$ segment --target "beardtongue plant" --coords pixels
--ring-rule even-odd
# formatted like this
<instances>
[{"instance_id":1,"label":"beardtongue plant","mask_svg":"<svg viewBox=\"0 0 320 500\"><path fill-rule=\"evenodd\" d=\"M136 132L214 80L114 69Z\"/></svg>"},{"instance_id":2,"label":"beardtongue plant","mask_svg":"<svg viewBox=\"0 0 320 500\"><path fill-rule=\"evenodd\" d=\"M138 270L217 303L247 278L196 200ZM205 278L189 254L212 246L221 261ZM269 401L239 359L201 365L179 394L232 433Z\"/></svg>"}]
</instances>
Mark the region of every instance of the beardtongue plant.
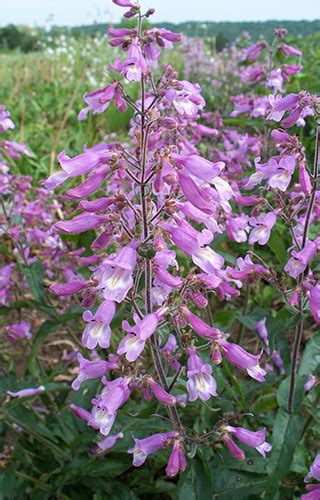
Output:
<instances>
[{"instance_id":1,"label":"beardtongue plant","mask_svg":"<svg viewBox=\"0 0 320 500\"><path fill-rule=\"evenodd\" d=\"M116 5L130 9L123 16L137 19L137 28L110 29L110 45L123 48L124 56L109 65L110 84L83 96L87 106L79 113L79 120L84 120L89 113L101 113L113 102L121 112L129 106L134 111L128 143L103 143L86 149L78 156L70 158L63 152L58 157L62 170L43 182L48 189L53 189L69 179L89 174L79 185L65 192L70 199L78 200L80 213L73 218L55 223L56 231L75 235L93 229L99 233L90 246L95 253L87 259L92 278L51 285L51 291L61 297L82 291L83 318L87 323L82 340L88 351L85 358L79 354L79 374L72 387L77 390L85 379L101 378L103 385L101 392L93 399L90 411L72 405L71 409L105 437L110 435L123 406L133 397L158 400L160 416L169 428L165 433L147 434L142 439L134 437L135 446L127 451L133 454L133 464L141 467L148 455L164 448L171 449L166 469L167 476L172 478L187 467L186 455L193 456L199 446L226 444L234 458L244 460L245 454L232 439L234 438L264 455L272 448L265 440L266 429L254 432L241 427L231 427L222 415L211 432L206 429L191 430L183 411L196 400L219 409L219 386L214 378L228 362L243 371L258 382L264 382L266 373L259 365L261 353L253 355L228 339L229 335L201 318L206 309L210 312L210 298L213 293L222 301L238 296L242 277L257 272L268 274L268 270L247 260L243 267L244 271L225 267L224 257L210 246L215 235L222 233L235 194L224 175L225 164L221 161L213 162L199 155L196 145L203 135L216 135L216 130L197 124L199 113L205 105L200 86L178 78L176 71L169 65L159 68L159 57L162 49L171 49L182 37L163 28L143 29L143 20L153 14L153 8L142 14L139 4L115 0ZM275 215L257 217L252 234L255 241L267 239L275 220ZM112 322L119 309L125 316L120 339L113 333ZM135 101L129 96L130 82L140 87L139 99ZM94 348L99 348L99 357L90 355ZM199 133L196 137L191 131L196 123ZM238 417L228 415L229 421Z\"/></svg>"}]
</instances>

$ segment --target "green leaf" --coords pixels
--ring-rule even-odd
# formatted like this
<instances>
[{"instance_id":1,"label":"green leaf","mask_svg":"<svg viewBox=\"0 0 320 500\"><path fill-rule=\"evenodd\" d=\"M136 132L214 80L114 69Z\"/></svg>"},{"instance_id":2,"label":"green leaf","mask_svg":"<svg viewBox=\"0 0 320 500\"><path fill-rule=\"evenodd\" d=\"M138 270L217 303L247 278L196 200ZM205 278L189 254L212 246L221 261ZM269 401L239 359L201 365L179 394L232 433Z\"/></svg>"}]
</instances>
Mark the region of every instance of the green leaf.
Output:
<instances>
[{"instance_id":1,"label":"green leaf","mask_svg":"<svg viewBox=\"0 0 320 500\"><path fill-rule=\"evenodd\" d=\"M22 265L22 271L27 280L32 294L37 301L43 302L44 298L45 292L43 285L44 273L44 269L42 263L38 260L29 265Z\"/></svg>"},{"instance_id":2,"label":"green leaf","mask_svg":"<svg viewBox=\"0 0 320 500\"><path fill-rule=\"evenodd\" d=\"M32 346L28 361L28 369L32 375L36 376L39 372L37 365L37 357L39 350L49 334L55 330L59 326L59 322L55 321L48 320L43 322L33 340Z\"/></svg>"},{"instance_id":3,"label":"green leaf","mask_svg":"<svg viewBox=\"0 0 320 500\"><path fill-rule=\"evenodd\" d=\"M187 500L200 500L212 498L213 485L212 484L212 473L209 465L202 453L198 450L196 455L188 464L187 468L180 476L178 484L178 499L181 500L189 499Z\"/></svg>"},{"instance_id":4,"label":"green leaf","mask_svg":"<svg viewBox=\"0 0 320 500\"><path fill-rule=\"evenodd\" d=\"M14 492L16 476L15 475L15 467L13 463L10 465L5 469L0 470L0 500L10 500L14 498L15 498Z\"/></svg>"},{"instance_id":5,"label":"green leaf","mask_svg":"<svg viewBox=\"0 0 320 500\"><path fill-rule=\"evenodd\" d=\"M280 408L283 408L286 412L287 408L291 377L287 377L286 379L281 382L278 392L277 397L278 403ZM293 402L293 409L295 413L298 410L303 400L305 394L304 391L304 385L305 381L303 377L297 375L296 379L295 390Z\"/></svg>"},{"instance_id":6,"label":"green leaf","mask_svg":"<svg viewBox=\"0 0 320 500\"><path fill-rule=\"evenodd\" d=\"M309 340L304 350L299 370L299 375L304 376L314 373L320 364L320 332L318 332Z\"/></svg>"},{"instance_id":7,"label":"green leaf","mask_svg":"<svg viewBox=\"0 0 320 500\"><path fill-rule=\"evenodd\" d=\"M215 478L215 485L213 498L217 500L248 500L248 498L261 498L261 494L264 490L267 476L263 474L256 474L243 471L231 470L227 469L227 470L216 471Z\"/></svg>"},{"instance_id":8,"label":"green leaf","mask_svg":"<svg viewBox=\"0 0 320 500\"><path fill-rule=\"evenodd\" d=\"M280 408L275 419L273 431L273 448L267 468L269 475L265 493L264 500L274 500L278 489L289 471L293 460L295 450L301 439L304 422L303 416L299 414L288 415L286 411L282 408Z\"/></svg>"},{"instance_id":9,"label":"green leaf","mask_svg":"<svg viewBox=\"0 0 320 500\"><path fill-rule=\"evenodd\" d=\"M255 402L253 406L254 413L255 412L262 413L264 414L278 407L276 395L273 393L269 393L271 394L265 394L259 397Z\"/></svg>"},{"instance_id":10,"label":"green leaf","mask_svg":"<svg viewBox=\"0 0 320 500\"><path fill-rule=\"evenodd\" d=\"M280 232L276 227L272 232L268 244L269 247L275 255L278 261L281 266L285 265L288 259L288 255L285 243L283 238Z\"/></svg>"}]
</instances>

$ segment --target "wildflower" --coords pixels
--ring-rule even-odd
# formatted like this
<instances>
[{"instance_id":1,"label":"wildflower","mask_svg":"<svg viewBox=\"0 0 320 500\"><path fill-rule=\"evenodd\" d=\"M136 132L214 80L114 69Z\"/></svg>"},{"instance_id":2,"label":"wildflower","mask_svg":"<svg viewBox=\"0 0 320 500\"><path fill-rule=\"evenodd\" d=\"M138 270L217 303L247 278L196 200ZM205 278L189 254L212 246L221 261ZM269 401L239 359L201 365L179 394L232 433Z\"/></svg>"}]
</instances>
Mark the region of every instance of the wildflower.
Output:
<instances>
[{"instance_id":1,"label":"wildflower","mask_svg":"<svg viewBox=\"0 0 320 500\"><path fill-rule=\"evenodd\" d=\"M246 370L249 376L260 382L264 382L266 373L259 365L259 362L261 355L252 355L236 344L230 343L222 339L218 343L222 348L222 352L229 362L236 366L239 368L247 369Z\"/></svg>"},{"instance_id":2,"label":"wildflower","mask_svg":"<svg viewBox=\"0 0 320 500\"><path fill-rule=\"evenodd\" d=\"M200 357L196 353L196 348L189 348L188 351L189 355L187 367L188 369L187 374L188 376L187 389L189 393L191 402L199 398L203 401L207 401L211 396L217 396L216 388L217 388L215 380L211 375L212 369L210 365L204 363Z\"/></svg>"},{"instance_id":3,"label":"wildflower","mask_svg":"<svg viewBox=\"0 0 320 500\"><path fill-rule=\"evenodd\" d=\"M166 468L166 473L169 478L173 477L177 475L180 471L184 471L186 468L186 460L185 456L183 452L183 445L177 438L174 442L171 454L169 458L168 464Z\"/></svg>"},{"instance_id":4,"label":"wildflower","mask_svg":"<svg viewBox=\"0 0 320 500\"><path fill-rule=\"evenodd\" d=\"M147 380L148 385L149 385L153 392L157 400L161 402L163 404L171 406L176 404L176 398L167 392L160 386L150 377L148 377Z\"/></svg>"},{"instance_id":5,"label":"wildflower","mask_svg":"<svg viewBox=\"0 0 320 500\"><path fill-rule=\"evenodd\" d=\"M319 453L311 464L310 469L307 475L304 479L305 482L311 481L309 480L313 478L316 479L318 481L320 481L320 453Z\"/></svg>"},{"instance_id":6,"label":"wildflower","mask_svg":"<svg viewBox=\"0 0 320 500\"><path fill-rule=\"evenodd\" d=\"M271 212L266 215L261 215L256 218L250 216L249 223L253 228L250 234L249 239L249 244L252 244L256 242L261 245L265 245L269 240L272 227L276 224L276 215Z\"/></svg>"},{"instance_id":7,"label":"wildflower","mask_svg":"<svg viewBox=\"0 0 320 500\"><path fill-rule=\"evenodd\" d=\"M171 439L177 437L177 432L172 431L165 433L161 433L155 434L147 438L141 439L134 438L135 446L127 451L133 455L133 466L139 467L145 462L147 458L150 454L155 452L162 448L166 448Z\"/></svg>"},{"instance_id":8,"label":"wildflower","mask_svg":"<svg viewBox=\"0 0 320 500\"><path fill-rule=\"evenodd\" d=\"M78 390L82 382L86 380L92 379L99 378L107 373L113 365L103 360L95 360L91 361L86 359L78 352L77 358L79 365L79 374L73 382L71 387L75 390Z\"/></svg>"},{"instance_id":9,"label":"wildflower","mask_svg":"<svg viewBox=\"0 0 320 500\"><path fill-rule=\"evenodd\" d=\"M266 428L264 428L256 432L250 431L241 427L237 427L227 426L223 429L230 435L231 434L241 442L246 445L254 448L265 458L266 454L272 449L271 445L265 441ZM231 447L229 442L228 446L230 450L234 457L241 460L245 458L245 455L238 453L239 448L235 444L232 440ZM228 444L226 440L224 441Z\"/></svg>"},{"instance_id":10,"label":"wildflower","mask_svg":"<svg viewBox=\"0 0 320 500\"><path fill-rule=\"evenodd\" d=\"M104 300L98 308L95 314L92 314L89 310L84 312L83 319L88 323L83 333L82 339L83 345L89 349L95 349L98 344L102 348L108 348L110 344L111 331L110 324L113 318L115 311L115 302Z\"/></svg>"},{"instance_id":11,"label":"wildflower","mask_svg":"<svg viewBox=\"0 0 320 500\"><path fill-rule=\"evenodd\" d=\"M20 390L16 392L11 391L7 391L7 394L11 396L11 397L15 397L20 398L34 396L39 394L45 390L45 387L42 385L36 388L28 388Z\"/></svg>"},{"instance_id":12,"label":"wildflower","mask_svg":"<svg viewBox=\"0 0 320 500\"><path fill-rule=\"evenodd\" d=\"M123 338L118 347L117 352L119 355L126 354L126 359L131 362L135 361L139 357L143 350L146 342L155 331L157 327L159 319L159 314L152 313L144 317L141 321L136 315L135 317L136 325L132 328L127 321L123 321L122 327L128 334Z\"/></svg>"}]
</instances>

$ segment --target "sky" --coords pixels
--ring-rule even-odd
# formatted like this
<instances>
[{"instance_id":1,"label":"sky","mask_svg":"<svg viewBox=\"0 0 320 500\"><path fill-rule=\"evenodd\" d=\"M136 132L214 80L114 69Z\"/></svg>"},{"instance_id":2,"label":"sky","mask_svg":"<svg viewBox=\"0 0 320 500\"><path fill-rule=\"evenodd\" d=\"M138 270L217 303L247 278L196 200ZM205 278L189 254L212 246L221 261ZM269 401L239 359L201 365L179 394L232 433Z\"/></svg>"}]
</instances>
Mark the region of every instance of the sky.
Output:
<instances>
[{"instance_id":1,"label":"sky","mask_svg":"<svg viewBox=\"0 0 320 500\"><path fill-rule=\"evenodd\" d=\"M153 7L157 10L152 21L170 21L175 23L192 20L199 21L255 21L272 19L287 20L312 20L320 18L320 0L140 0L140 4L144 7ZM26 24L32 26L48 26L52 24L72 26L97 22L106 23L119 21L125 9L115 6L111 0L0 0L0 25L3 26L10 23L19 24Z\"/></svg>"}]
</instances>

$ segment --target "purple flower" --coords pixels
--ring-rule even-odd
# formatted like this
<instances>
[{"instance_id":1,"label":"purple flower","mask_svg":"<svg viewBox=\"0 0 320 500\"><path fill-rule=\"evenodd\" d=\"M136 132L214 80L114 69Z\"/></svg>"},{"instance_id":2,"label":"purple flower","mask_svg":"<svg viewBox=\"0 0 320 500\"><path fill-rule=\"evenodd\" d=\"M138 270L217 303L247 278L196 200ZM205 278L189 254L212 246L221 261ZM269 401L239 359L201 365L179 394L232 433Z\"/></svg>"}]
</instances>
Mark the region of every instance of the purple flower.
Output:
<instances>
[{"instance_id":1,"label":"purple flower","mask_svg":"<svg viewBox=\"0 0 320 500\"><path fill-rule=\"evenodd\" d=\"M300 498L300 500L319 500L320 496L320 484L310 484L306 486L306 490L310 493L303 494Z\"/></svg>"},{"instance_id":2,"label":"purple flower","mask_svg":"<svg viewBox=\"0 0 320 500\"><path fill-rule=\"evenodd\" d=\"M185 456L183 452L183 445L178 439L174 441L173 447L166 469L166 473L169 478L173 477L177 475L181 471L185 471L187 465Z\"/></svg>"},{"instance_id":3,"label":"purple flower","mask_svg":"<svg viewBox=\"0 0 320 500\"><path fill-rule=\"evenodd\" d=\"M76 281L71 281L67 283L59 284L54 284L49 287L49 290L59 296L68 296L78 292L88 287L88 281L80 280Z\"/></svg>"},{"instance_id":4,"label":"purple flower","mask_svg":"<svg viewBox=\"0 0 320 500\"><path fill-rule=\"evenodd\" d=\"M317 251L318 245L318 241L313 241L307 240L307 241L303 249L297 252L295 250L291 252L292 257L289 260L284 268L285 271L292 277L296 278L302 273L303 273L314 256Z\"/></svg>"},{"instance_id":5,"label":"purple flower","mask_svg":"<svg viewBox=\"0 0 320 500\"><path fill-rule=\"evenodd\" d=\"M133 8L138 7L138 4L133 2L129 0L112 0L113 3L121 7L126 7Z\"/></svg>"},{"instance_id":6,"label":"purple flower","mask_svg":"<svg viewBox=\"0 0 320 500\"><path fill-rule=\"evenodd\" d=\"M217 253L207 246L204 246L212 240L212 233L207 230L203 230L201 234L193 228L189 223L182 219L176 217L177 226L167 224L163 222L161 226L170 234L171 238L176 245L188 255L192 256L193 262L201 268L205 272L209 274L213 273L224 265L224 259Z\"/></svg>"},{"instance_id":7,"label":"purple flower","mask_svg":"<svg viewBox=\"0 0 320 500\"><path fill-rule=\"evenodd\" d=\"M251 62L258 58L262 52L267 46L267 44L264 40L262 41L254 44L245 50L244 57L244 59L250 62Z\"/></svg>"},{"instance_id":8,"label":"purple flower","mask_svg":"<svg viewBox=\"0 0 320 500\"><path fill-rule=\"evenodd\" d=\"M239 368L246 369L249 376L260 382L264 382L266 373L259 365L259 361L262 354L256 355L252 355L236 344L230 343L224 340L220 340L219 344L223 349L223 353L229 362Z\"/></svg>"},{"instance_id":9,"label":"purple flower","mask_svg":"<svg viewBox=\"0 0 320 500\"><path fill-rule=\"evenodd\" d=\"M239 243L247 241L248 234L250 227L248 223L249 219L248 215L243 214L235 217L227 217L226 228L229 238Z\"/></svg>"},{"instance_id":10,"label":"purple flower","mask_svg":"<svg viewBox=\"0 0 320 500\"><path fill-rule=\"evenodd\" d=\"M89 421L91 417L91 413L84 409L72 403L70 405L69 403L69 407L74 413L74 414L81 418L87 422Z\"/></svg>"},{"instance_id":11,"label":"purple flower","mask_svg":"<svg viewBox=\"0 0 320 500\"><path fill-rule=\"evenodd\" d=\"M286 56L290 55L298 57L300 57L302 54L303 53L299 50L285 43L282 43L279 48L280 51Z\"/></svg>"},{"instance_id":12,"label":"purple flower","mask_svg":"<svg viewBox=\"0 0 320 500\"><path fill-rule=\"evenodd\" d=\"M136 264L137 255L136 252L137 242L132 242L121 249L117 255L109 257L102 262L94 276L99 280L99 284L98 288L102 288L104 298L109 301L122 302L126 296L133 283L132 274Z\"/></svg>"},{"instance_id":13,"label":"purple flower","mask_svg":"<svg viewBox=\"0 0 320 500\"><path fill-rule=\"evenodd\" d=\"M313 389L314 386L317 385L318 380L316 376L312 375L308 375L308 377L307 381L304 386L304 390L306 393Z\"/></svg>"},{"instance_id":14,"label":"purple flower","mask_svg":"<svg viewBox=\"0 0 320 500\"><path fill-rule=\"evenodd\" d=\"M135 316L136 325L132 327L127 321L122 321L122 327L127 333L120 343L117 350L118 355L126 354L126 359L131 362L135 361L139 357L143 350L146 342L155 331L157 327L159 319L159 315L156 313L151 313L143 318L142 320Z\"/></svg>"},{"instance_id":15,"label":"purple flower","mask_svg":"<svg viewBox=\"0 0 320 500\"><path fill-rule=\"evenodd\" d=\"M85 198L94 193L98 189L100 188L103 182L106 178L110 172L110 169L108 165L107 166L103 166L97 167L95 170L83 183L76 187L68 190L65 194L70 198L80 199Z\"/></svg>"},{"instance_id":16,"label":"purple flower","mask_svg":"<svg viewBox=\"0 0 320 500\"><path fill-rule=\"evenodd\" d=\"M262 319L256 323L255 328L255 329L259 335L263 343L268 347L269 345L269 341L268 332L266 326L266 324L267 318L264 318Z\"/></svg>"},{"instance_id":17,"label":"purple flower","mask_svg":"<svg viewBox=\"0 0 320 500\"><path fill-rule=\"evenodd\" d=\"M222 437L223 440L226 444L229 450L233 457L237 460L244 460L245 458L245 454L243 450L238 446L228 434L223 434Z\"/></svg>"},{"instance_id":18,"label":"purple flower","mask_svg":"<svg viewBox=\"0 0 320 500\"><path fill-rule=\"evenodd\" d=\"M100 144L99 147L94 147L87 149L81 154L70 159L63 150L58 156L58 160L63 170L53 174L45 181L40 182L48 189L52 190L64 182L69 178L83 175L91 171L101 163L112 157L113 154L110 150L110 145L106 144Z\"/></svg>"},{"instance_id":19,"label":"purple flower","mask_svg":"<svg viewBox=\"0 0 320 500\"><path fill-rule=\"evenodd\" d=\"M205 99L200 95L201 89L200 84L193 84L189 82L184 80L185 81L176 81L176 84L174 88L173 87L166 91L165 96L168 101L173 104L173 105L179 114L186 117L191 118L195 117L199 110L203 109L205 105Z\"/></svg>"},{"instance_id":20,"label":"purple flower","mask_svg":"<svg viewBox=\"0 0 320 500\"><path fill-rule=\"evenodd\" d=\"M300 187L303 193L308 196L310 195L312 190L312 186L309 174L304 163L305 162L300 161L299 164L299 181Z\"/></svg>"},{"instance_id":21,"label":"purple flower","mask_svg":"<svg viewBox=\"0 0 320 500\"><path fill-rule=\"evenodd\" d=\"M225 163L220 161L216 163L214 163L200 156L194 154L188 155L184 155L172 154L172 157L176 163L180 166L184 167L190 174L206 182L210 182L220 174L225 167Z\"/></svg>"},{"instance_id":22,"label":"purple flower","mask_svg":"<svg viewBox=\"0 0 320 500\"><path fill-rule=\"evenodd\" d=\"M29 388L20 390L16 392L8 391L7 390L7 394L11 396L11 397L15 397L20 398L34 396L38 394L39 394L45 390L45 387L42 385L36 388Z\"/></svg>"},{"instance_id":23,"label":"purple flower","mask_svg":"<svg viewBox=\"0 0 320 500\"><path fill-rule=\"evenodd\" d=\"M79 121L85 119L90 110L93 112L93 115L104 112L108 107L111 101L114 99L116 104L120 111L126 111L126 104L124 100L120 94L117 90L118 82L114 82L113 84L105 87L83 95L83 99L88 106L80 111L78 118Z\"/></svg>"},{"instance_id":24,"label":"purple flower","mask_svg":"<svg viewBox=\"0 0 320 500\"><path fill-rule=\"evenodd\" d=\"M155 434L147 438L142 439L138 439L134 438L135 446L127 451L133 455L133 466L139 467L145 462L149 454L153 453L159 450L159 449L167 447L171 439L177 437L177 432L171 430L171 432Z\"/></svg>"},{"instance_id":25,"label":"purple flower","mask_svg":"<svg viewBox=\"0 0 320 500\"><path fill-rule=\"evenodd\" d=\"M186 306L181 306L180 309L181 313L187 318L190 324L196 333L205 338L214 339L221 338L222 334L220 330L207 324L203 321L197 316L192 313Z\"/></svg>"},{"instance_id":26,"label":"purple flower","mask_svg":"<svg viewBox=\"0 0 320 500\"><path fill-rule=\"evenodd\" d=\"M130 377L119 377L111 381L106 380L103 376L102 380L105 385L105 387L100 394L93 399L92 403L105 410L107 410L110 415L114 415L117 411L127 400L130 397L131 391L128 385L132 382Z\"/></svg>"},{"instance_id":27,"label":"purple flower","mask_svg":"<svg viewBox=\"0 0 320 500\"><path fill-rule=\"evenodd\" d=\"M116 417L116 413L110 415L107 410L104 409L97 406L93 406L90 417L88 421L88 425L94 428L99 430L104 436L108 436L111 430Z\"/></svg>"},{"instance_id":28,"label":"purple flower","mask_svg":"<svg viewBox=\"0 0 320 500\"><path fill-rule=\"evenodd\" d=\"M212 370L210 365L204 363L200 357L196 353L196 348L189 348L188 350L189 356L187 366L188 369L187 374L188 378L187 387L190 397L190 402L194 401L199 398L203 401L207 401L211 396L218 396L216 391L217 387L215 379L211 376Z\"/></svg>"},{"instance_id":29,"label":"purple flower","mask_svg":"<svg viewBox=\"0 0 320 500\"><path fill-rule=\"evenodd\" d=\"M320 481L320 453L319 453L314 460L311 465L309 471L307 475L304 479L304 483L305 482L311 481L309 480L313 478L316 479L318 481Z\"/></svg>"},{"instance_id":30,"label":"purple flower","mask_svg":"<svg viewBox=\"0 0 320 500\"><path fill-rule=\"evenodd\" d=\"M15 324L8 325L4 326L3 330L6 338L10 341L14 341L20 338L25 338L29 340L32 338L31 328L31 324L28 322L22 321L22 322Z\"/></svg>"},{"instance_id":31,"label":"purple flower","mask_svg":"<svg viewBox=\"0 0 320 500\"><path fill-rule=\"evenodd\" d=\"M97 442L97 445L100 450L104 452L110 449L115 445L118 440L123 438L124 436L122 432L120 432L114 435L110 436L109 436L102 440Z\"/></svg>"},{"instance_id":32,"label":"purple flower","mask_svg":"<svg viewBox=\"0 0 320 500\"><path fill-rule=\"evenodd\" d=\"M165 405L171 406L176 404L176 398L167 392L150 377L148 377L147 380L148 384L152 390L155 396L158 401Z\"/></svg>"},{"instance_id":33,"label":"purple flower","mask_svg":"<svg viewBox=\"0 0 320 500\"><path fill-rule=\"evenodd\" d=\"M91 213L83 213L76 216L70 220L57 222L54 227L59 231L64 233L71 234L79 234L87 231L93 229L97 228L104 223L108 221L108 216L102 215L98 215Z\"/></svg>"},{"instance_id":34,"label":"purple flower","mask_svg":"<svg viewBox=\"0 0 320 500\"><path fill-rule=\"evenodd\" d=\"M95 349L97 345L105 349L110 346L111 329L110 324L113 318L115 311L115 302L104 300L98 308L95 314L92 314L89 310L84 312L83 317L84 321L88 322L83 333L82 339L83 345L89 349Z\"/></svg>"},{"instance_id":35,"label":"purple flower","mask_svg":"<svg viewBox=\"0 0 320 500\"><path fill-rule=\"evenodd\" d=\"M265 245L269 240L272 227L275 225L277 217L274 213L271 212L265 215L261 215L256 218L252 217L251 216L249 220L250 224L253 228L250 234L249 239L249 244L253 244L253 243L257 242L261 245Z\"/></svg>"},{"instance_id":36,"label":"purple flower","mask_svg":"<svg viewBox=\"0 0 320 500\"><path fill-rule=\"evenodd\" d=\"M320 284L315 285L317 286L310 287L309 292L309 300L310 310L312 315L314 319L317 323L320 323Z\"/></svg>"},{"instance_id":37,"label":"purple flower","mask_svg":"<svg viewBox=\"0 0 320 500\"><path fill-rule=\"evenodd\" d=\"M255 448L261 455L265 458L267 452L271 451L272 448L270 444L265 441L266 428L264 428L256 432L250 431L242 427L238 427L226 426L225 430L230 434L234 435L237 439L248 446Z\"/></svg>"},{"instance_id":38,"label":"purple flower","mask_svg":"<svg viewBox=\"0 0 320 500\"><path fill-rule=\"evenodd\" d=\"M82 382L86 380L92 379L99 378L107 373L110 369L110 364L106 361L101 360L97 360L91 361L86 359L78 352L77 358L79 365L79 374L76 378L72 383L72 387L74 390L78 390Z\"/></svg>"},{"instance_id":39,"label":"purple flower","mask_svg":"<svg viewBox=\"0 0 320 500\"><path fill-rule=\"evenodd\" d=\"M10 112L6 110L5 106L1 104L0 107L0 132L6 131L6 130L15 128L14 122L11 120L10 116Z\"/></svg>"}]
</instances>

